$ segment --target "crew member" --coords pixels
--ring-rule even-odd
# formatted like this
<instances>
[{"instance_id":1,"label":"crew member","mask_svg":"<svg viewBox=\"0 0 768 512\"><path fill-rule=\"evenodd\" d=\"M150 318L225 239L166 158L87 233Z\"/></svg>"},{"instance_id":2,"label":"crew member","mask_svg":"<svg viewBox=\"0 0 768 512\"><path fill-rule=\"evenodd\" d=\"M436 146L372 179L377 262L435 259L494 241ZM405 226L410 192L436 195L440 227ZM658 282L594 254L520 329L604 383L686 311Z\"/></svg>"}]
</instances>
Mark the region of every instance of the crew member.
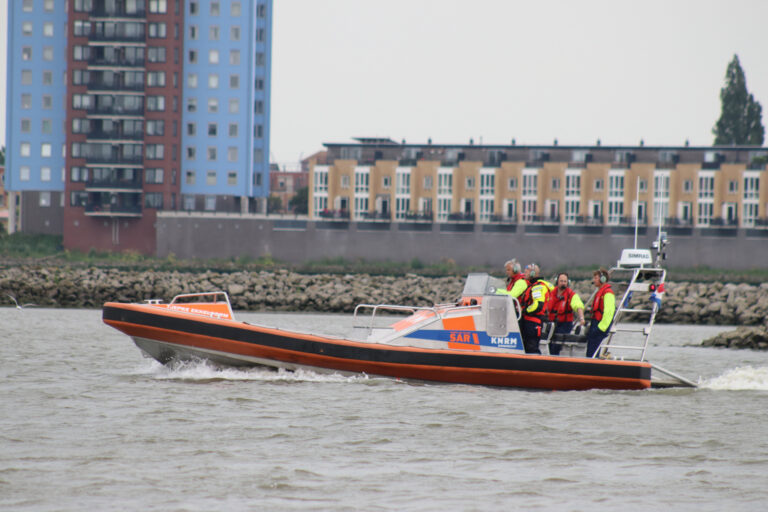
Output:
<instances>
[{"instance_id":1,"label":"crew member","mask_svg":"<svg viewBox=\"0 0 768 512\"><path fill-rule=\"evenodd\" d=\"M569 334L572 330L575 317L581 326L585 326L584 313L584 304L580 297L569 285L570 284L568 274L563 272L557 275L556 288L550 294L546 309L548 312L548 321L555 323L555 334ZM551 355L559 355L562 347L561 343L550 343L549 350Z\"/></svg>"},{"instance_id":2,"label":"crew member","mask_svg":"<svg viewBox=\"0 0 768 512\"><path fill-rule=\"evenodd\" d=\"M511 259L504 264L505 272L507 276L507 282L506 289L499 288L494 291L498 294L505 294L509 295L513 298L518 298L523 294L530 284L527 279L526 275L522 271L521 266L516 259Z\"/></svg>"},{"instance_id":3,"label":"crew member","mask_svg":"<svg viewBox=\"0 0 768 512\"><path fill-rule=\"evenodd\" d=\"M541 329L543 321L546 317L546 305L548 300L548 296L553 287L550 283L540 278L540 268L535 264L531 264L526 267L524 274L530 284L523 294L521 302L521 306L523 309L520 327L524 347L526 353L531 353L540 354L539 343L541 336Z\"/></svg>"},{"instance_id":4,"label":"crew member","mask_svg":"<svg viewBox=\"0 0 768 512\"><path fill-rule=\"evenodd\" d=\"M615 295L611 288L608 270L601 268L593 273L593 285L598 288L594 298L592 310L592 320L587 335L587 357L592 357L595 353L603 340L607 335L614 317L615 309Z\"/></svg>"}]
</instances>

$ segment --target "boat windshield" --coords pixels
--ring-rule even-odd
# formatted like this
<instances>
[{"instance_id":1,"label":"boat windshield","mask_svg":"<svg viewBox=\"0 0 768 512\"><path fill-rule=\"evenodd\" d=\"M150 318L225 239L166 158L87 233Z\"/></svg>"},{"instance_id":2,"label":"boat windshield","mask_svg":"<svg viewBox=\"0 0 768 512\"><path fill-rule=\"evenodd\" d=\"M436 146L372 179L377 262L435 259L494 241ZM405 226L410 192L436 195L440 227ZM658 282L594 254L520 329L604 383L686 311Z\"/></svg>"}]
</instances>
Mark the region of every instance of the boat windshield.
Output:
<instances>
[{"instance_id":1,"label":"boat windshield","mask_svg":"<svg viewBox=\"0 0 768 512\"><path fill-rule=\"evenodd\" d=\"M466 279L463 291L461 296L482 296L493 292L490 291L491 288L504 288L505 284L503 280L493 277L486 273L469 273Z\"/></svg>"}]
</instances>

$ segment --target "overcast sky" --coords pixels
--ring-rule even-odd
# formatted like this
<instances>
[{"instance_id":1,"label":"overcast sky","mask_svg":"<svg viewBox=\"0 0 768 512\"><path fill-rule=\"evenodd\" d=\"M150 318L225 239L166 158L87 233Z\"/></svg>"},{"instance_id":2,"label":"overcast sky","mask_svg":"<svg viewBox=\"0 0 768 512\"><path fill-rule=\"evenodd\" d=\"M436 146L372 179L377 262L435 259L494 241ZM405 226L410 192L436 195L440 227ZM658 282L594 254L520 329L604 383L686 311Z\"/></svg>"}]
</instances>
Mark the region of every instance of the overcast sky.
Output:
<instances>
[{"instance_id":1,"label":"overcast sky","mask_svg":"<svg viewBox=\"0 0 768 512\"><path fill-rule=\"evenodd\" d=\"M719 89L723 86L726 67L734 54L738 54L746 75L748 89L764 107L763 125L768 119L768 1L758 0L581 0L519 1L489 0L274 0L271 150L273 161L290 164L322 148L322 142L343 142L357 136L382 136L414 143L466 143L507 144L514 137L518 144L551 144L556 137L561 145L588 145L600 138L603 144L636 145L642 138L646 145L712 144L711 130L720 113ZM5 58L7 0L0 0L0 55ZM5 76L0 77L0 92L4 98ZM6 122L3 101L0 124ZM5 139L5 129L0 125L0 140Z\"/></svg>"}]
</instances>

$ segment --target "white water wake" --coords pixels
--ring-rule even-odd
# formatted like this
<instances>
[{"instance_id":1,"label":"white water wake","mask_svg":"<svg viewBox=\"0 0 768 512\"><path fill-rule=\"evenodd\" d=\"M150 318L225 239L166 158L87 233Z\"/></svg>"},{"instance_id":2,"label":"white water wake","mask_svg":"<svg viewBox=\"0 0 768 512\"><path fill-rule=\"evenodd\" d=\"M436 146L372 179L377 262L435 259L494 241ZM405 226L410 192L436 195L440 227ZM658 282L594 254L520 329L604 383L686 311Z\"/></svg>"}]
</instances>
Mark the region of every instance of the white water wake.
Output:
<instances>
[{"instance_id":1,"label":"white water wake","mask_svg":"<svg viewBox=\"0 0 768 512\"><path fill-rule=\"evenodd\" d=\"M205 360L189 362L180 362L170 365L163 365L156 361L148 361L148 366L143 366L136 370L138 374L145 375L158 380L180 380L204 382L209 381L256 381L279 382L312 382L335 383L353 382L368 380L368 375L343 376L337 373L329 374L323 374L301 369L290 371L282 369L274 370L266 368L241 368L219 367L212 365Z\"/></svg>"},{"instance_id":2,"label":"white water wake","mask_svg":"<svg viewBox=\"0 0 768 512\"><path fill-rule=\"evenodd\" d=\"M745 366L732 369L719 376L704 381L700 383L700 387L704 389L721 390L768 390L768 367L760 367Z\"/></svg>"}]
</instances>

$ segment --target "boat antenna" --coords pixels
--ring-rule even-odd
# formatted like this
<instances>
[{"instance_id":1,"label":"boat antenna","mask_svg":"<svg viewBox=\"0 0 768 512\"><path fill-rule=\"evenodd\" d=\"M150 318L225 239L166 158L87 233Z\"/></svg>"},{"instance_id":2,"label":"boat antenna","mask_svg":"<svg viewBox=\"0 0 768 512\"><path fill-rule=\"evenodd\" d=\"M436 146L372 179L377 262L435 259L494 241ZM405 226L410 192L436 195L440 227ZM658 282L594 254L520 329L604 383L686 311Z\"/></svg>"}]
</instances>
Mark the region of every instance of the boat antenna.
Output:
<instances>
[{"instance_id":1,"label":"boat antenna","mask_svg":"<svg viewBox=\"0 0 768 512\"><path fill-rule=\"evenodd\" d=\"M636 251L637 247L638 230L639 214L640 205L639 200L639 194L640 176L637 177L636 189L635 214L634 239L634 248Z\"/></svg>"}]
</instances>

